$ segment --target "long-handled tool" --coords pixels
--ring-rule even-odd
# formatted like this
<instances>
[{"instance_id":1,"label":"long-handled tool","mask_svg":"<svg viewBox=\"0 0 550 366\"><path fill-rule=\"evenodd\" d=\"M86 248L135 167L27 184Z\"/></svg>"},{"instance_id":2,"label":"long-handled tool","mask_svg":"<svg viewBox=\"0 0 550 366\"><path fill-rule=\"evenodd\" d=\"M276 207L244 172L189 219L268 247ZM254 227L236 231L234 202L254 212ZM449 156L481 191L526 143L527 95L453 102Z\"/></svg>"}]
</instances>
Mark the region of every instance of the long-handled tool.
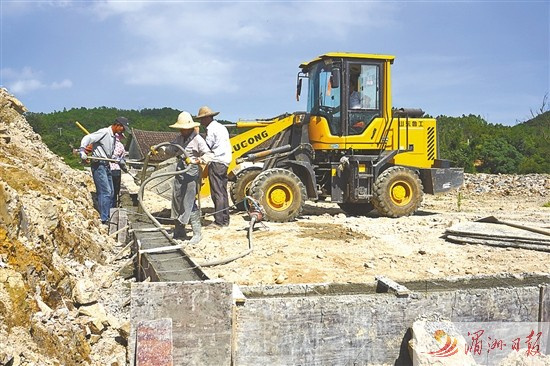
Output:
<instances>
[{"instance_id":1,"label":"long-handled tool","mask_svg":"<svg viewBox=\"0 0 550 366\"><path fill-rule=\"evenodd\" d=\"M88 159L90 160L105 161L119 164L124 172L129 174L134 180L135 182L139 182L139 178L133 174L122 164L121 165L119 160L114 159L99 157L93 156L89 156ZM75 121L75 123L85 134L89 134L89 131L81 124L77 121ZM78 153L78 149L74 149L72 153L77 154ZM129 161L127 162L131 162L133 161Z\"/></svg>"},{"instance_id":2,"label":"long-handled tool","mask_svg":"<svg viewBox=\"0 0 550 366\"><path fill-rule=\"evenodd\" d=\"M93 156L88 156L87 160L105 161L119 164L124 172L130 175L136 182L140 179L135 175L130 172L125 166L126 165L121 165L119 160L106 158ZM78 149L74 149L73 152L76 156L78 153Z\"/></svg>"},{"instance_id":3,"label":"long-handled tool","mask_svg":"<svg viewBox=\"0 0 550 366\"><path fill-rule=\"evenodd\" d=\"M75 123L86 135L90 134L88 130L82 125L77 121L75 121Z\"/></svg>"},{"instance_id":4,"label":"long-handled tool","mask_svg":"<svg viewBox=\"0 0 550 366\"><path fill-rule=\"evenodd\" d=\"M490 223L506 225L512 227L525 230L544 235L550 236L550 231L544 230L523 225L517 224L511 222L505 221L500 220L493 216L487 216L489 217L482 218L478 220L475 221L479 222Z\"/></svg>"}]
</instances>

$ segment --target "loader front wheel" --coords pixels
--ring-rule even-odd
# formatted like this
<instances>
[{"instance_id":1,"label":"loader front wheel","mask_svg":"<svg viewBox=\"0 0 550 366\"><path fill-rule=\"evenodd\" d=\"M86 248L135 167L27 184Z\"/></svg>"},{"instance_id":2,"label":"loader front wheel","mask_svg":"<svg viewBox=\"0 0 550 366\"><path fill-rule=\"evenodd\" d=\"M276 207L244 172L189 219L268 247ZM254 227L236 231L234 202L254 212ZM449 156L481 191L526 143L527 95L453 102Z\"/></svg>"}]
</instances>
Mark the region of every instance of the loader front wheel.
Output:
<instances>
[{"instance_id":1,"label":"loader front wheel","mask_svg":"<svg viewBox=\"0 0 550 366\"><path fill-rule=\"evenodd\" d=\"M250 188L253 181L261 172L261 169L256 168L252 169L249 168L245 170L238 173L235 178L235 181L232 185L230 191L230 196L237 209L241 211L245 210L244 200L246 196L250 195Z\"/></svg>"},{"instance_id":2,"label":"loader front wheel","mask_svg":"<svg viewBox=\"0 0 550 366\"><path fill-rule=\"evenodd\" d=\"M275 222L285 222L292 221L301 214L307 195L305 187L299 178L290 170L278 168L274 168L262 172L253 180L250 190L252 197L258 201L265 211L267 220Z\"/></svg>"},{"instance_id":3,"label":"loader front wheel","mask_svg":"<svg viewBox=\"0 0 550 366\"><path fill-rule=\"evenodd\" d=\"M376 180L374 186L372 203L380 215L388 217L398 217L412 215L419 207L423 198L423 188L421 180L415 172L405 167L396 166L391 167L380 174Z\"/></svg>"}]
</instances>

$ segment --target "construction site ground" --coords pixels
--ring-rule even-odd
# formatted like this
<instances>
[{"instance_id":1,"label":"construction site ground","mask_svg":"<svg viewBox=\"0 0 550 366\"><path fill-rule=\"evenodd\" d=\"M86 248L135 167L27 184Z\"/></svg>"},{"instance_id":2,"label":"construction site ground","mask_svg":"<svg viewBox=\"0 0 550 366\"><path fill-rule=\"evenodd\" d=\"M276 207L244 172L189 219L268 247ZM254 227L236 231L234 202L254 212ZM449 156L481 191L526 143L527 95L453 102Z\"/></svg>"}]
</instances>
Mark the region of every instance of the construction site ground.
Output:
<instances>
[{"instance_id":1,"label":"construction site ground","mask_svg":"<svg viewBox=\"0 0 550 366\"><path fill-rule=\"evenodd\" d=\"M185 247L185 251L198 263L217 261L246 252L251 244L252 253L227 264L203 269L209 277L246 285L316 283L350 283L373 282L376 276L382 275L398 282L475 275L522 275L528 273L550 273L550 253L525 249L496 247L481 245L462 245L449 242L442 237L446 229L457 223L474 221L487 216L544 229L550 228L550 207L545 207L550 200L550 179L546 175L516 176L478 174L466 176L466 185L460 190L437 196L425 195L421 210L409 217L393 218L380 217L374 212L362 217L348 216L334 202L307 202L302 215L298 220L286 223L263 222L256 224L250 244L247 238L250 217L244 212L232 211L230 227L214 228L212 215L213 207L210 199L202 199L203 217L203 240L198 245ZM145 206L155 215L166 215L171 202L149 192L144 197ZM125 180L130 191L137 189L127 176Z\"/></svg>"},{"instance_id":2,"label":"construction site ground","mask_svg":"<svg viewBox=\"0 0 550 366\"><path fill-rule=\"evenodd\" d=\"M0 364L20 365L124 365L127 360L127 345L130 332L130 287L134 282L131 253L126 244L118 242L100 222L98 212L93 208L94 185L89 171L73 169L50 150L25 119L25 107L5 89L0 88ZM251 241L253 250L250 254L224 265L203 268L210 278L246 285L310 283L373 283L376 276L385 276L395 281L424 280L481 275L550 273L550 253L525 249L453 244L442 238L446 229L457 223L473 221L491 215L501 220L519 222L547 230L550 224L550 191L550 174L514 175L466 174L466 185L459 191L437 196L426 195L420 210L412 216L395 219L380 217L373 213L365 217L347 216L332 202L307 202L302 216L298 220L287 223L258 222ZM213 204L206 198L203 202L203 240L195 247L187 246L185 250L196 262L201 263L233 257L248 250L247 232L249 225L247 213L232 211L230 227L222 229L211 229ZM147 191L144 203L155 214L166 216L170 202ZM130 176L124 175L124 184L133 194L138 190Z\"/></svg>"}]
</instances>

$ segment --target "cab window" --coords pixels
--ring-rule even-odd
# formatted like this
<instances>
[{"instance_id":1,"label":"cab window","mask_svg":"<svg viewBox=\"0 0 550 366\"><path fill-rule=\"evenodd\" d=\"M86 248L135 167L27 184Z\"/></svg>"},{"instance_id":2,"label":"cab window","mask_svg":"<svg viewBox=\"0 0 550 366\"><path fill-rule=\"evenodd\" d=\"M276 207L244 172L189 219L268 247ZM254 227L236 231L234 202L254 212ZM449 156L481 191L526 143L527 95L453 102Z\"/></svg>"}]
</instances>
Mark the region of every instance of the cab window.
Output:
<instances>
[{"instance_id":1,"label":"cab window","mask_svg":"<svg viewBox=\"0 0 550 366\"><path fill-rule=\"evenodd\" d=\"M342 135L342 130L340 114L341 96L341 85L335 86L332 82L332 66L319 64L314 67L310 72L308 110L312 113L326 118L328 122L331 134L336 135Z\"/></svg>"},{"instance_id":2,"label":"cab window","mask_svg":"<svg viewBox=\"0 0 550 366\"><path fill-rule=\"evenodd\" d=\"M348 135L355 135L361 134L372 121L376 117L380 116L380 65L351 64L349 70L349 82L348 123Z\"/></svg>"}]
</instances>

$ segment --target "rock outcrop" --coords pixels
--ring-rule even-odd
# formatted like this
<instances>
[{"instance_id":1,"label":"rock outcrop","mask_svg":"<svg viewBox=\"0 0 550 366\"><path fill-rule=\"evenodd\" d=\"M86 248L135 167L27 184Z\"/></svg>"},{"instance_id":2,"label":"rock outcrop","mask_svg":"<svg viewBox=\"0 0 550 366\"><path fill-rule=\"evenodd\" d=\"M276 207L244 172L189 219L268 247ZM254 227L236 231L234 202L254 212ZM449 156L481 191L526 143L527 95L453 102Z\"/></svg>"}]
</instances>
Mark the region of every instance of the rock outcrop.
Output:
<instances>
[{"instance_id":1,"label":"rock outcrop","mask_svg":"<svg viewBox=\"0 0 550 366\"><path fill-rule=\"evenodd\" d=\"M115 243L107 234L107 229L101 225L92 203L93 182L89 173L72 169L58 156L49 150L25 119L26 108L5 89L0 89L0 364L23 365L124 365L126 361L125 345L120 343L118 327L124 322L124 313L108 314L110 305L116 313L118 305L101 303L117 301L109 292L124 294L112 286L122 286L123 278L108 282L103 297L95 292L106 284L101 282L115 271L109 266ZM93 306L102 312L81 311L82 306ZM124 302L119 294L119 302Z\"/></svg>"}]
</instances>

